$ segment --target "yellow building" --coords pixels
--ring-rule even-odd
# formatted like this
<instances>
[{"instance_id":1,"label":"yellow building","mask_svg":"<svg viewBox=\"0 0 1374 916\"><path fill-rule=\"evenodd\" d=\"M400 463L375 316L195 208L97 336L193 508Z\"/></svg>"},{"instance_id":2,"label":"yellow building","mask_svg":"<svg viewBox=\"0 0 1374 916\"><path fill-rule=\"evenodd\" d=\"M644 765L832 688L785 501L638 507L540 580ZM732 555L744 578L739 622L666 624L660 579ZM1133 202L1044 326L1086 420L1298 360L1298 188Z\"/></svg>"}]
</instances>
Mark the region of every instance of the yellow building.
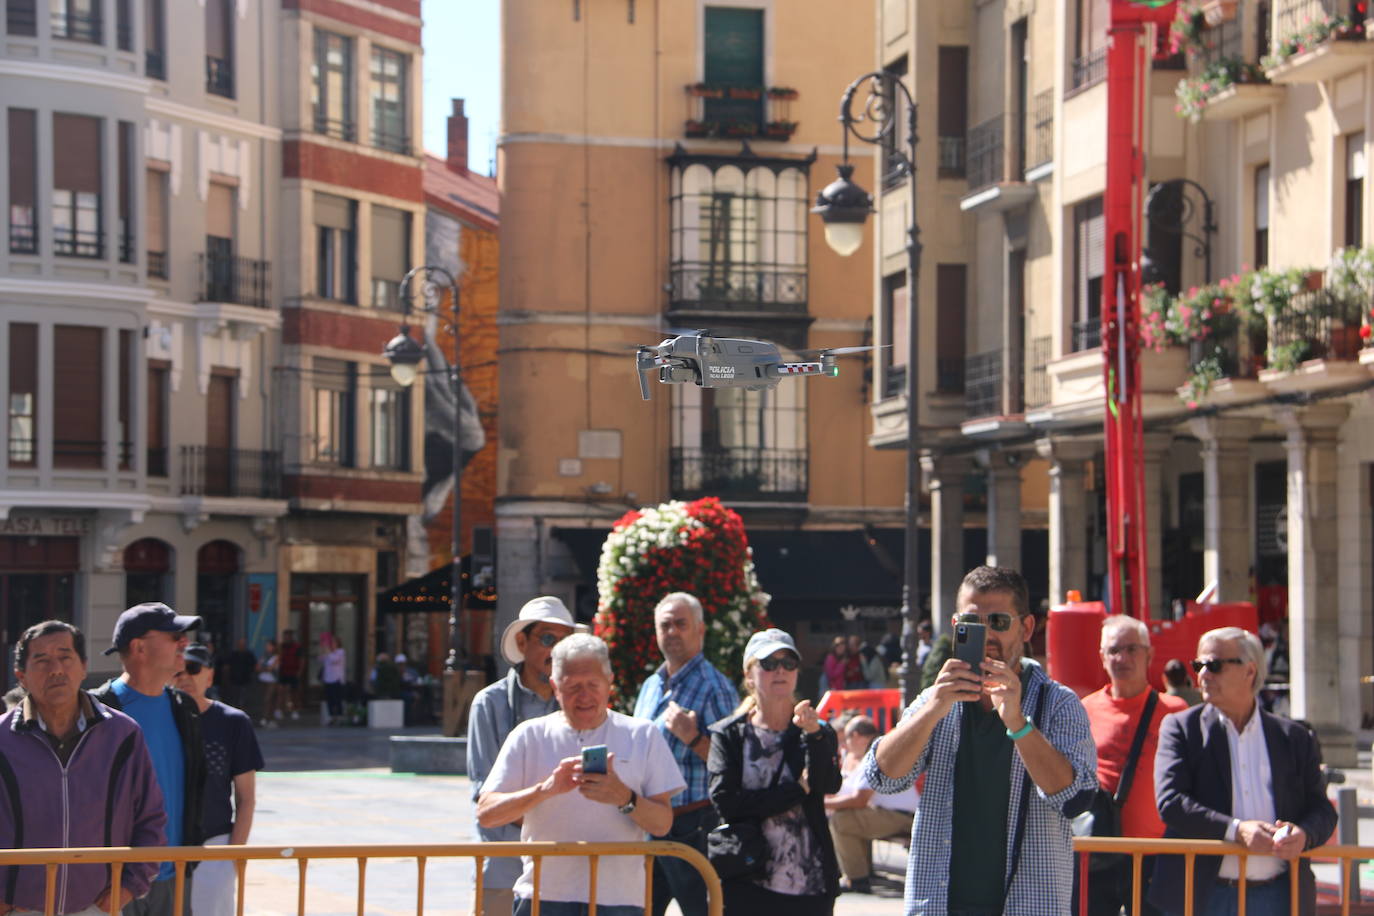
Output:
<instances>
[{"instance_id":1,"label":"yellow building","mask_svg":"<svg viewBox=\"0 0 1374 916\"><path fill-rule=\"evenodd\" d=\"M785 381L771 392L716 391L653 384L653 401L642 402L634 374L633 346L660 342L669 328L697 328L773 340L793 350L871 343L869 248L846 260L830 252L809 206L841 160L838 100L848 82L872 67L873 20L863 4L847 4L844 16L821 16L803 1L642 4L548 4L539 0L503 2L503 121L498 173L502 192L499 498L497 503L499 608L496 632L534 594L559 593L587 620L595 608L595 564L608 526L627 509L678 497L718 495L744 515L774 619L816 647L841 630L881 635L900 604L903 455L867 447L871 359L845 358L839 378ZM871 188L874 171L865 153L855 178Z\"/></svg>"}]
</instances>

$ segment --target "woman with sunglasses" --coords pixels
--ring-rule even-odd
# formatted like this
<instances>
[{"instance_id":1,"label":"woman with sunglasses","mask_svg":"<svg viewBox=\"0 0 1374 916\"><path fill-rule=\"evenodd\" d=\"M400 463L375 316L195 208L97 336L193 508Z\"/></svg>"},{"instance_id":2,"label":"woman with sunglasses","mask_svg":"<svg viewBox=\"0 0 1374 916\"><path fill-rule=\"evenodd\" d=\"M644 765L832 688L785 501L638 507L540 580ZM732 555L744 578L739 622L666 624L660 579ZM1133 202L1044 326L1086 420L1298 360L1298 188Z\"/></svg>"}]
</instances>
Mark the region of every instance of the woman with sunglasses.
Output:
<instances>
[{"instance_id":1,"label":"woman with sunglasses","mask_svg":"<svg viewBox=\"0 0 1374 916\"><path fill-rule=\"evenodd\" d=\"M800 656L790 635L776 628L754 634L744 652L744 689L748 696L732 716L715 726L708 766L710 795L723 824L759 824L768 851L762 866L755 874L729 878L723 882L726 915L785 912L792 916L831 915L839 887L839 871L824 805L825 796L841 788L837 737L828 723L820 720L810 702L795 699Z\"/></svg>"}]
</instances>

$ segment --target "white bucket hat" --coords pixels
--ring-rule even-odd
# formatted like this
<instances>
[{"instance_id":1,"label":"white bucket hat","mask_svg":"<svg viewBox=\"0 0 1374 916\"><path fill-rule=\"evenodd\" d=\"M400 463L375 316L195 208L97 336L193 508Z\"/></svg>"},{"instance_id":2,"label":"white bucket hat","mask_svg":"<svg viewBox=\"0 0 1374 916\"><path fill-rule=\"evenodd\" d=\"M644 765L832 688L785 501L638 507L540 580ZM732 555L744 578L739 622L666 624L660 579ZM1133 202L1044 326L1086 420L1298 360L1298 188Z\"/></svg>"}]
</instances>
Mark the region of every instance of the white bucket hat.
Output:
<instances>
[{"instance_id":1,"label":"white bucket hat","mask_svg":"<svg viewBox=\"0 0 1374 916\"><path fill-rule=\"evenodd\" d=\"M552 596L542 596L530 600L521 609L517 618L508 625L502 636L500 645L503 657L511 664L518 664L524 661L524 656L517 644L516 636L526 628L540 622L559 624L578 630L571 613L559 598Z\"/></svg>"}]
</instances>

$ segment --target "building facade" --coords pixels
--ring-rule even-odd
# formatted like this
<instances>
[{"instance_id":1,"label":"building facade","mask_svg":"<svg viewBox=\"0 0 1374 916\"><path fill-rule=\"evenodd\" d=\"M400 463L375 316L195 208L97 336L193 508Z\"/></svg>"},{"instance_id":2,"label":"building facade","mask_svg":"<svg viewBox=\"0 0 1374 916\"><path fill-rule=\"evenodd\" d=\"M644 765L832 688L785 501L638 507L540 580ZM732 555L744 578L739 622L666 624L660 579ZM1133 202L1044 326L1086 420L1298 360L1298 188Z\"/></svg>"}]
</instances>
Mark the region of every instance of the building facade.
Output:
<instances>
[{"instance_id":1,"label":"building facade","mask_svg":"<svg viewBox=\"0 0 1374 916\"><path fill-rule=\"evenodd\" d=\"M1244 0L1214 24L1188 18L1181 47L1162 34L1145 80L1145 176L1153 193L1145 222L1146 278L1186 305L1193 288L1208 288L1207 313L1259 316L1156 339L1143 353L1144 453L1150 604L1156 619L1213 584L1218 601L1254 601L1287 648L1289 709L1319 727L1329 762L1353 759L1353 738L1374 709L1353 674L1371 665L1371 450L1367 333L1369 298L1327 268L1336 250L1363 250L1369 229L1364 175L1374 56L1364 38L1364 7L1317 0ZM1037 4L1015 0L977 4L896 2L878 4L879 64L920 75L913 84L927 116L918 171L928 267L922 277L923 378L931 427L920 431L930 487L935 607L949 609L960 570L979 559L963 551L961 502L942 497L981 477L988 495L988 559L1020 565L1015 549L1028 518L1016 499L1033 485L1047 494L1049 592L1057 604L1071 588L1099 600L1106 588L1102 453L1103 373L1100 344L1108 0ZM885 342L904 303L885 293L899 261L904 216L878 220L874 320ZM879 395L872 406L875 445L907 442L901 406ZM900 210L905 194L888 192L877 205L885 215ZM943 371L950 352L963 352L963 373ZM1280 291L1255 284L1289 268ZM1245 291L1215 283L1241 274Z\"/></svg>"}]
</instances>

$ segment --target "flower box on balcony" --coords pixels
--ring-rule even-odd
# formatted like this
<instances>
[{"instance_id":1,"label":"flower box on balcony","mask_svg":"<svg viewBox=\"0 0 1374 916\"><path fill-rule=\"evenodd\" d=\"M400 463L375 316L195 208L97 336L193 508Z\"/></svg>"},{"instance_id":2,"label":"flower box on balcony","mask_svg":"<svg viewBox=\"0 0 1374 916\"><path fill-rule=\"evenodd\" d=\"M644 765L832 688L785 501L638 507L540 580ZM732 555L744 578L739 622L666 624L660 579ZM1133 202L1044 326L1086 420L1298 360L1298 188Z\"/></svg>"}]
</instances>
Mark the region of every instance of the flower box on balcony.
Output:
<instances>
[{"instance_id":1,"label":"flower box on balcony","mask_svg":"<svg viewBox=\"0 0 1374 916\"><path fill-rule=\"evenodd\" d=\"M704 83L687 84L686 89L688 94L695 97L719 99L725 97L725 88L710 86Z\"/></svg>"},{"instance_id":2,"label":"flower box on balcony","mask_svg":"<svg viewBox=\"0 0 1374 916\"><path fill-rule=\"evenodd\" d=\"M735 138L748 138L757 136L759 133L759 124L752 122L734 122L724 125L723 132L725 136Z\"/></svg>"},{"instance_id":3,"label":"flower box on balcony","mask_svg":"<svg viewBox=\"0 0 1374 916\"><path fill-rule=\"evenodd\" d=\"M770 87L768 90L768 95L770 99L782 101L794 101L800 96L797 90L789 87Z\"/></svg>"},{"instance_id":4,"label":"flower box on balcony","mask_svg":"<svg viewBox=\"0 0 1374 916\"><path fill-rule=\"evenodd\" d=\"M762 136L768 139L781 140L786 140L790 138L796 130L798 126L798 122L792 121L774 121L768 123L763 130Z\"/></svg>"},{"instance_id":5,"label":"flower box on balcony","mask_svg":"<svg viewBox=\"0 0 1374 916\"><path fill-rule=\"evenodd\" d=\"M729 98L740 100L757 100L761 98L763 93L763 89L756 87L747 87L733 86L728 88L727 93Z\"/></svg>"},{"instance_id":6,"label":"flower box on balcony","mask_svg":"<svg viewBox=\"0 0 1374 916\"><path fill-rule=\"evenodd\" d=\"M689 138L705 138L715 136L719 130L719 126L716 122L712 122L695 120L688 120L685 125L684 134Z\"/></svg>"},{"instance_id":7,"label":"flower box on balcony","mask_svg":"<svg viewBox=\"0 0 1374 916\"><path fill-rule=\"evenodd\" d=\"M1200 5L1199 9L1208 25L1214 27L1226 22L1234 20L1239 6L1238 0L1206 0Z\"/></svg>"}]
</instances>

